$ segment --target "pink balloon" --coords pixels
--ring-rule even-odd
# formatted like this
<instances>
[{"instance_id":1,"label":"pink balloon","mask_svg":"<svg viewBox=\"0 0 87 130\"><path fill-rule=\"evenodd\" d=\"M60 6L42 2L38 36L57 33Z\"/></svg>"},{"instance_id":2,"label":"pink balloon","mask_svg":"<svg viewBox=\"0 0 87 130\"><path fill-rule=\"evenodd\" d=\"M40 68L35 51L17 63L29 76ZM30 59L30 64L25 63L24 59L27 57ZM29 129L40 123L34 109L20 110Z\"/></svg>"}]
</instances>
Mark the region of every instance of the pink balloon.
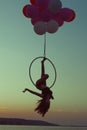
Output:
<instances>
[{"instance_id":1,"label":"pink balloon","mask_svg":"<svg viewBox=\"0 0 87 130\"><path fill-rule=\"evenodd\" d=\"M62 8L62 4L60 0L50 0L48 7L49 10L55 14L57 14L60 10Z\"/></svg>"},{"instance_id":2,"label":"pink balloon","mask_svg":"<svg viewBox=\"0 0 87 130\"><path fill-rule=\"evenodd\" d=\"M26 12L28 16L28 17L33 18L37 17L39 15L39 11L38 7L37 7L34 5L28 5L27 9L26 7Z\"/></svg>"},{"instance_id":3,"label":"pink balloon","mask_svg":"<svg viewBox=\"0 0 87 130\"><path fill-rule=\"evenodd\" d=\"M51 33L55 33L58 29L59 27L56 21L54 20L50 20L47 24L47 32Z\"/></svg>"},{"instance_id":4,"label":"pink balloon","mask_svg":"<svg viewBox=\"0 0 87 130\"><path fill-rule=\"evenodd\" d=\"M30 0L31 4L35 5L36 4L36 0Z\"/></svg>"},{"instance_id":5,"label":"pink balloon","mask_svg":"<svg viewBox=\"0 0 87 130\"><path fill-rule=\"evenodd\" d=\"M44 10L46 11L41 12L40 17L42 21L47 22L51 20L52 19L52 15L49 10Z\"/></svg>"},{"instance_id":6,"label":"pink balloon","mask_svg":"<svg viewBox=\"0 0 87 130\"><path fill-rule=\"evenodd\" d=\"M29 5L25 5L23 8L23 10L22 10L25 17L30 18L27 12L27 7L28 9Z\"/></svg>"},{"instance_id":7,"label":"pink balloon","mask_svg":"<svg viewBox=\"0 0 87 130\"><path fill-rule=\"evenodd\" d=\"M71 15L70 19L69 19L65 22L70 22L74 20L76 16L75 12L72 10L72 17Z\"/></svg>"},{"instance_id":8,"label":"pink balloon","mask_svg":"<svg viewBox=\"0 0 87 130\"><path fill-rule=\"evenodd\" d=\"M40 17L35 17L37 18L32 18L31 21L32 24L35 25L35 23L41 21Z\"/></svg>"},{"instance_id":9,"label":"pink balloon","mask_svg":"<svg viewBox=\"0 0 87 130\"><path fill-rule=\"evenodd\" d=\"M60 27L61 26L64 24L64 21L62 16L59 12L54 18Z\"/></svg>"},{"instance_id":10,"label":"pink balloon","mask_svg":"<svg viewBox=\"0 0 87 130\"><path fill-rule=\"evenodd\" d=\"M72 21L75 17L75 13L72 9L66 8L62 8L60 11L61 16L63 17L64 21L68 22Z\"/></svg>"},{"instance_id":11,"label":"pink balloon","mask_svg":"<svg viewBox=\"0 0 87 130\"><path fill-rule=\"evenodd\" d=\"M43 35L46 31L46 26L44 22L40 21L38 22L36 22L34 26L34 30L36 34L41 35Z\"/></svg>"},{"instance_id":12,"label":"pink balloon","mask_svg":"<svg viewBox=\"0 0 87 130\"><path fill-rule=\"evenodd\" d=\"M50 0L36 0L37 5L41 8L47 8Z\"/></svg>"}]
</instances>

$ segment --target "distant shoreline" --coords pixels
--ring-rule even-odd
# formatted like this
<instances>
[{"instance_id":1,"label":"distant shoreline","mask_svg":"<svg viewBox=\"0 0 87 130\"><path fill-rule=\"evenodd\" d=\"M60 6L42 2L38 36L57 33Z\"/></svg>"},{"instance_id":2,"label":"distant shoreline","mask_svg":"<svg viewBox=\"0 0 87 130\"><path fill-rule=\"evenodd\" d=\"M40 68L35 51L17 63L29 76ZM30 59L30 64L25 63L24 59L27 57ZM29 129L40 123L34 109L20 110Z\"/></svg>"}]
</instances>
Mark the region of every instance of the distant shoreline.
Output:
<instances>
[{"instance_id":1,"label":"distant shoreline","mask_svg":"<svg viewBox=\"0 0 87 130\"><path fill-rule=\"evenodd\" d=\"M66 127L87 127L87 126L83 125L79 126L81 125L61 125L53 123L45 122L47 121L37 120L26 119L14 118L0 118L0 125L16 125L29 126L53 126Z\"/></svg>"},{"instance_id":2,"label":"distant shoreline","mask_svg":"<svg viewBox=\"0 0 87 130\"><path fill-rule=\"evenodd\" d=\"M66 127L87 127L87 126L83 125L84 126L76 125L61 125L59 126Z\"/></svg>"},{"instance_id":3,"label":"distant shoreline","mask_svg":"<svg viewBox=\"0 0 87 130\"><path fill-rule=\"evenodd\" d=\"M30 120L17 118L0 118L0 125L31 125L44 126L60 126L58 125L53 123L49 123L45 121L37 120Z\"/></svg>"}]
</instances>

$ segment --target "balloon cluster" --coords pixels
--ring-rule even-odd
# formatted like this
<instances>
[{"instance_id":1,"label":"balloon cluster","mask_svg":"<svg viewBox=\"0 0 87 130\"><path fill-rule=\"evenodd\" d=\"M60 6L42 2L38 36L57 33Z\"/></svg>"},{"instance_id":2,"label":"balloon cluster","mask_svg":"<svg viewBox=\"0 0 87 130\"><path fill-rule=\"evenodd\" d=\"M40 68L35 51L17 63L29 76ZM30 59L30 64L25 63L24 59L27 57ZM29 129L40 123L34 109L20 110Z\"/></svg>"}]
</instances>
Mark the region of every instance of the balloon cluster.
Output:
<instances>
[{"instance_id":1,"label":"balloon cluster","mask_svg":"<svg viewBox=\"0 0 87 130\"><path fill-rule=\"evenodd\" d=\"M32 4L25 5L23 8L23 13L25 17L30 18L31 18L31 22L34 27L35 34L36 33L40 35L42 35L47 32L50 33L55 33L58 29L60 27L65 23L63 22L69 22L73 21L75 17L75 13L74 10L67 8L62 8L62 2L59 0L30 0L30 3Z\"/></svg>"}]
</instances>

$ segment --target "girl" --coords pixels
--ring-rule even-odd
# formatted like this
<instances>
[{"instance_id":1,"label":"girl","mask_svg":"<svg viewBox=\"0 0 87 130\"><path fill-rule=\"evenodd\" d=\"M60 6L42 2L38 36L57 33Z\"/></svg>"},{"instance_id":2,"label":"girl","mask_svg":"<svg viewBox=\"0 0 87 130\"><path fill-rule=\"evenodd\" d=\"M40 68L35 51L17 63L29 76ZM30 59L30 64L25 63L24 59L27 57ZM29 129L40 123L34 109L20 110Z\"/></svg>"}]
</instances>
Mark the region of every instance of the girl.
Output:
<instances>
[{"instance_id":1,"label":"girl","mask_svg":"<svg viewBox=\"0 0 87 130\"><path fill-rule=\"evenodd\" d=\"M45 74L45 70L44 63L46 59L45 56L41 62L41 78L40 79L36 81L36 88L42 91L42 93L41 94L33 91L29 89L25 88L26 89L22 92L26 92L27 91L42 98L42 99L38 101L38 105L35 109L35 111L36 111L43 116L44 116L50 107L50 99L54 99L52 95L52 92L48 86L47 88L46 81L49 77L49 75L47 74Z\"/></svg>"}]
</instances>

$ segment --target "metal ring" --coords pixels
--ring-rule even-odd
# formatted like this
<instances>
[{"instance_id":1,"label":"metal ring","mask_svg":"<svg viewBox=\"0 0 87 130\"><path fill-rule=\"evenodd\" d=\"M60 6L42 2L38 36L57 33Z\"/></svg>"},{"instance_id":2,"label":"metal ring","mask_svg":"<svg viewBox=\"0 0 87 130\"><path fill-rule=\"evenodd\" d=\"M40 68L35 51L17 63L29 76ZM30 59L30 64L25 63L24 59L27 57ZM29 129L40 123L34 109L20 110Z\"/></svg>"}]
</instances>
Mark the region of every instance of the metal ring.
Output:
<instances>
[{"instance_id":1,"label":"metal ring","mask_svg":"<svg viewBox=\"0 0 87 130\"><path fill-rule=\"evenodd\" d=\"M36 86L32 78L31 73L31 69L32 65L36 60L41 58L41 59L45 57L41 56L39 57L37 57L33 59L29 67L29 76L31 81L34 86ZM56 81L57 75L56 69L53 63L50 59L46 58L46 60L50 62L50 63L53 67L55 75L53 83L48 87L51 88L54 86L54 85Z\"/></svg>"}]
</instances>

